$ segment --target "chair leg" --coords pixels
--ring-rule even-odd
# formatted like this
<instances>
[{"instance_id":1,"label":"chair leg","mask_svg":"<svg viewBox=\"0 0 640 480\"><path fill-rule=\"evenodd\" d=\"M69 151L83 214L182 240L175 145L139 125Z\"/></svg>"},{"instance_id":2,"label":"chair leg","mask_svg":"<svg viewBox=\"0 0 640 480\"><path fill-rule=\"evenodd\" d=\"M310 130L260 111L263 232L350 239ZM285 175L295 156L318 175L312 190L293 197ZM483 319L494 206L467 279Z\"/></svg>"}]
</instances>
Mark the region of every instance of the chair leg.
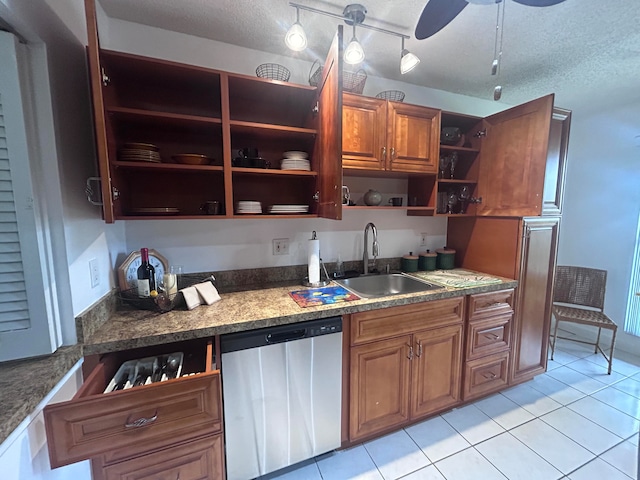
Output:
<instances>
[{"instance_id":1,"label":"chair leg","mask_svg":"<svg viewBox=\"0 0 640 480\"><path fill-rule=\"evenodd\" d=\"M609 356L609 363L608 372L609 376L611 374L612 366L613 355L614 351L614 347L617 330L618 329L614 329L613 331L612 329L612 335L611 348Z\"/></svg>"},{"instance_id":2,"label":"chair leg","mask_svg":"<svg viewBox=\"0 0 640 480\"><path fill-rule=\"evenodd\" d=\"M599 343L601 335L601 327L598 328L598 333L595 348L594 353L596 353L597 355L598 351Z\"/></svg>"},{"instance_id":3,"label":"chair leg","mask_svg":"<svg viewBox=\"0 0 640 480\"><path fill-rule=\"evenodd\" d=\"M556 317L555 327L554 328L553 340L551 344L551 359L553 362L554 358L555 346L557 338L557 333L559 321Z\"/></svg>"}]
</instances>

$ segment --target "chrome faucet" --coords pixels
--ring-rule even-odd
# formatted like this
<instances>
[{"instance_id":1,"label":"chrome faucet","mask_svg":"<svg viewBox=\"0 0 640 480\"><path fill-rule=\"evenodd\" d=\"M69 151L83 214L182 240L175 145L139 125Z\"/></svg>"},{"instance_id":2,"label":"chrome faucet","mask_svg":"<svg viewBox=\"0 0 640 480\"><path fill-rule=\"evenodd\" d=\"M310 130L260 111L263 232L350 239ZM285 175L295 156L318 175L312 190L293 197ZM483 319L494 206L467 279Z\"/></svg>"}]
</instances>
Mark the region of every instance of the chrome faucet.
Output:
<instances>
[{"instance_id":1,"label":"chrome faucet","mask_svg":"<svg viewBox=\"0 0 640 480\"><path fill-rule=\"evenodd\" d=\"M363 272L366 276L370 271L368 248L368 230L371 229L373 236L372 251L373 261L371 267L372 267L372 271L375 270L376 261L379 253L379 248L377 238L377 230L375 225L370 222L365 226L364 233L363 266Z\"/></svg>"}]
</instances>

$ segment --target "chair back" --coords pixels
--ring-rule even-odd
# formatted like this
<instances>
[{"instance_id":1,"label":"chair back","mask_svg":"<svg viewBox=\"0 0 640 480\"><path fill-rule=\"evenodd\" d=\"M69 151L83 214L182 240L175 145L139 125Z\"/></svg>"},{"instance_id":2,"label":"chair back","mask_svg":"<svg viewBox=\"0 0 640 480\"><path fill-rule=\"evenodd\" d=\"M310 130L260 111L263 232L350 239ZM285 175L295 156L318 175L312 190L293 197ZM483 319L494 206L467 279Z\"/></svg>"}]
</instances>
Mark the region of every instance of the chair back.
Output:
<instances>
[{"instance_id":1,"label":"chair back","mask_svg":"<svg viewBox=\"0 0 640 480\"><path fill-rule=\"evenodd\" d=\"M603 312L605 295L607 271L590 268L571 266L557 266L555 274L554 296L553 299L554 302L585 306L596 308Z\"/></svg>"}]
</instances>

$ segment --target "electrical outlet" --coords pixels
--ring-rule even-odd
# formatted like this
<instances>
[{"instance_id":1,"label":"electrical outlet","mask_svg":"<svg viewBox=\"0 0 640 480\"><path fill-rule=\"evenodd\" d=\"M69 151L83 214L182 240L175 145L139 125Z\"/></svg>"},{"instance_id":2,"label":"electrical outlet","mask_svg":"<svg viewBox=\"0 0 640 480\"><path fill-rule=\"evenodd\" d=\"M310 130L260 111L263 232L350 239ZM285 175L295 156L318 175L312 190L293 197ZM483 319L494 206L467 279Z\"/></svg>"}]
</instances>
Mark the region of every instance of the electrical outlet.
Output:
<instances>
[{"instance_id":1,"label":"electrical outlet","mask_svg":"<svg viewBox=\"0 0 640 480\"><path fill-rule=\"evenodd\" d=\"M289 238L282 238L280 239L273 239L273 255L289 255Z\"/></svg>"},{"instance_id":2,"label":"electrical outlet","mask_svg":"<svg viewBox=\"0 0 640 480\"><path fill-rule=\"evenodd\" d=\"M100 275L97 258L96 260L95 258L91 260L90 259L89 264L91 283L91 287L94 288L100 284Z\"/></svg>"},{"instance_id":3,"label":"electrical outlet","mask_svg":"<svg viewBox=\"0 0 640 480\"><path fill-rule=\"evenodd\" d=\"M420 241L420 246L427 246L427 233L421 233L420 236L421 240Z\"/></svg>"}]
</instances>

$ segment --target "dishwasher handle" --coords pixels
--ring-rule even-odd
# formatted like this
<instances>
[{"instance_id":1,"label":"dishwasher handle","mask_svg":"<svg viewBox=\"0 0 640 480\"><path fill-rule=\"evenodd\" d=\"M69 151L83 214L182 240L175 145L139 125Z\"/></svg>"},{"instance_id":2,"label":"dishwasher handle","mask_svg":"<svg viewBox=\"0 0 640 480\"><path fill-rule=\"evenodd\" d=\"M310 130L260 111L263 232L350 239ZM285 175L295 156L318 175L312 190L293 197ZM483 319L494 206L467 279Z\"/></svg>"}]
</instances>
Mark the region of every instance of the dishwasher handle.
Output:
<instances>
[{"instance_id":1,"label":"dishwasher handle","mask_svg":"<svg viewBox=\"0 0 640 480\"><path fill-rule=\"evenodd\" d=\"M266 342L269 344L274 344L281 343L289 341L296 340L306 337L306 329L301 329L292 330L278 333L270 333L265 336Z\"/></svg>"}]
</instances>

